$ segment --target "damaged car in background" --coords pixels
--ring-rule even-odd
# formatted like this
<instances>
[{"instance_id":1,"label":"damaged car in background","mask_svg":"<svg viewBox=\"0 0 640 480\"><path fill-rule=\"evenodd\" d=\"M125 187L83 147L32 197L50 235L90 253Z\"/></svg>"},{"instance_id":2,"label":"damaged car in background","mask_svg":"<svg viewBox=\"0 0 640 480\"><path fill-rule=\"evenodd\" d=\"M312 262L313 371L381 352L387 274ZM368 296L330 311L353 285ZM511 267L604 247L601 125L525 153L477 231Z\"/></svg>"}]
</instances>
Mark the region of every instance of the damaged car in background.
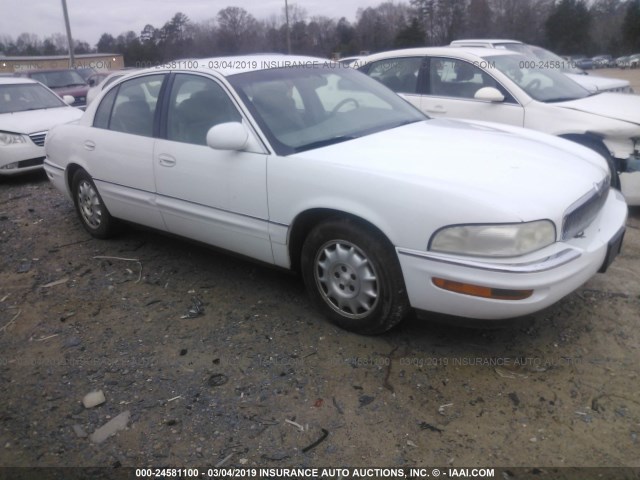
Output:
<instances>
[{"instance_id":1,"label":"damaged car in background","mask_svg":"<svg viewBox=\"0 0 640 480\"><path fill-rule=\"evenodd\" d=\"M610 186L610 171L602 155L563 139L506 125L431 119L379 83L357 71L315 57L258 56L193 60L185 70L176 65L139 72L109 86L91 103L79 123L56 127L47 138L45 168L50 181L73 202L83 227L92 235L102 239L116 233L119 221L124 220L192 239L276 266L300 272L314 305L331 321L344 329L365 334L381 333L393 327L413 309L483 319L509 318L536 312L566 296L598 272L604 272L621 250L628 208L621 194Z\"/></svg>"},{"instance_id":2,"label":"damaged car in background","mask_svg":"<svg viewBox=\"0 0 640 480\"><path fill-rule=\"evenodd\" d=\"M361 70L391 88L430 116L495 122L528 128L551 134L576 142L597 152L607 160L612 171L612 186L621 189L629 205L640 205L640 96L611 92L591 93L556 69L541 68L538 61L508 50L484 48L434 47L389 51L369 56Z\"/></svg>"}]
</instances>

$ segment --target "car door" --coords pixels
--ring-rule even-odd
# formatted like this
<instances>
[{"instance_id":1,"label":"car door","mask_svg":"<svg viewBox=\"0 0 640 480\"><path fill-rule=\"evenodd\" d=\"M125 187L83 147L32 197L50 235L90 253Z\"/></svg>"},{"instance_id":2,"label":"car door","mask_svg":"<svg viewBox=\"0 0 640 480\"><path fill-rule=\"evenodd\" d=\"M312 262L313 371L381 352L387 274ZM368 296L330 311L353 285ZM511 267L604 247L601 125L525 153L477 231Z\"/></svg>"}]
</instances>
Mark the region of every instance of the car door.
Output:
<instances>
[{"instance_id":1,"label":"car door","mask_svg":"<svg viewBox=\"0 0 640 480\"><path fill-rule=\"evenodd\" d=\"M82 156L86 161L86 169L93 178L106 206L113 216L155 228L164 229L164 223L155 203L156 197L154 177L153 173L154 121L157 103L166 74L153 74L134 78L124 82L112 90L103 97L94 117L93 126L85 128L81 144Z\"/></svg>"},{"instance_id":2,"label":"car door","mask_svg":"<svg viewBox=\"0 0 640 480\"><path fill-rule=\"evenodd\" d=\"M418 108L422 108L423 78L422 73L424 58L420 56L404 57L390 58L373 62L367 65L363 70L371 77L377 80L404 98Z\"/></svg>"},{"instance_id":3,"label":"car door","mask_svg":"<svg viewBox=\"0 0 640 480\"><path fill-rule=\"evenodd\" d=\"M426 93L421 100L421 108L424 112L433 117L448 117L496 122L519 126L524 126L524 109L514 98L490 73L491 63L482 61L477 65L461 59L442 57L429 57L425 63L426 74ZM498 89L505 97L503 102L491 102L474 98L475 92L484 87L492 87Z\"/></svg>"},{"instance_id":4,"label":"car door","mask_svg":"<svg viewBox=\"0 0 640 480\"><path fill-rule=\"evenodd\" d=\"M251 132L252 140L244 151L215 150L206 145L206 134L211 127L225 122L243 122L249 127L226 88L212 78L194 73L176 73L173 77L164 112L163 137L156 142L153 157L159 207L169 231L181 235L267 262L273 262L268 230L268 210L266 184L267 151Z\"/></svg>"}]
</instances>

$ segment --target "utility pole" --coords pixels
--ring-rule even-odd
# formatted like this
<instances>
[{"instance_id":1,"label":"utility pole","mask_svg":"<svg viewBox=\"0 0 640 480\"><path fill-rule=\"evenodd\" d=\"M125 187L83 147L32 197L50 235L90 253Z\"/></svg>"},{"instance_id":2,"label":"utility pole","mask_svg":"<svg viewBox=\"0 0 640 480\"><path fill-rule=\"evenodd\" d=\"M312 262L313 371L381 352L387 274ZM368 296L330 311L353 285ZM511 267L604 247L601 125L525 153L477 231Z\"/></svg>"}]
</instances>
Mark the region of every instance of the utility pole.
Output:
<instances>
[{"instance_id":1,"label":"utility pole","mask_svg":"<svg viewBox=\"0 0 640 480\"><path fill-rule=\"evenodd\" d=\"M65 22L67 36L69 49L69 68L73 68L75 63L74 54L73 40L72 38L70 25L67 7L66 0L62 0L63 13Z\"/></svg>"},{"instance_id":2,"label":"utility pole","mask_svg":"<svg viewBox=\"0 0 640 480\"><path fill-rule=\"evenodd\" d=\"M291 45L290 32L289 15L288 6L288 2L289 1L285 0L285 6L286 28L286 32L287 48L288 54L292 54Z\"/></svg>"}]
</instances>

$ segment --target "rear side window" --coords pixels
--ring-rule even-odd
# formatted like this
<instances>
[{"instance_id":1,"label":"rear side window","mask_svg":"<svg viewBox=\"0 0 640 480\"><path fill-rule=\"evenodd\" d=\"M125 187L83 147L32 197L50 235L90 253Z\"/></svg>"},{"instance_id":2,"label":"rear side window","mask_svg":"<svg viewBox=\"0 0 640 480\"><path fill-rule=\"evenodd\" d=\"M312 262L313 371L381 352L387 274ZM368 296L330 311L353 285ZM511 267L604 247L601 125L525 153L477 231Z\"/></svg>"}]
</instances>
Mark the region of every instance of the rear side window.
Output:
<instances>
[{"instance_id":1,"label":"rear side window","mask_svg":"<svg viewBox=\"0 0 640 480\"><path fill-rule=\"evenodd\" d=\"M98 128L109 129L109 121L117 91L117 87L105 95L96 111L93 126Z\"/></svg>"},{"instance_id":2,"label":"rear side window","mask_svg":"<svg viewBox=\"0 0 640 480\"><path fill-rule=\"evenodd\" d=\"M155 111L163 80L165 75L150 75L132 79L124 82L118 86L107 129L135 135L152 136ZM103 100L103 104L111 96L110 92ZM103 108L102 102L99 108Z\"/></svg>"}]
</instances>

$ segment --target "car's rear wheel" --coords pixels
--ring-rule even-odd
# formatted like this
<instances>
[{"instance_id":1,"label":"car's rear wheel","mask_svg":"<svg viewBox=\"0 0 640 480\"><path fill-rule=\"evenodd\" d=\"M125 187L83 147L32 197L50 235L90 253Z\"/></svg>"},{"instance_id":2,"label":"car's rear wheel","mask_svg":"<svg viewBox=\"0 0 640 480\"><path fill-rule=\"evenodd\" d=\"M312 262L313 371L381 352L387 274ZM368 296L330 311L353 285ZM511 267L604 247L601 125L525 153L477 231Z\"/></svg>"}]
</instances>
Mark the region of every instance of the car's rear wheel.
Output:
<instances>
[{"instance_id":1,"label":"car's rear wheel","mask_svg":"<svg viewBox=\"0 0 640 480\"><path fill-rule=\"evenodd\" d=\"M378 334L389 330L403 319L410 309L400 265L392 246L378 232L366 228L351 219L332 219L316 226L307 237L302 248L301 267L304 281L313 302L333 323L347 330L363 334Z\"/></svg>"},{"instance_id":2,"label":"car's rear wheel","mask_svg":"<svg viewBox=\"0 0 640 480\"><path fill-rule=\"evenodd\" d=\"M105 205L93 181L86 171L82 170L78 170L74 175L72 181L72 191L75 207L78 215L85 229L93 236L99 238L107 238L113 235L116 230L116 222L110 214Z\"/></svg>"}]
</instances>

